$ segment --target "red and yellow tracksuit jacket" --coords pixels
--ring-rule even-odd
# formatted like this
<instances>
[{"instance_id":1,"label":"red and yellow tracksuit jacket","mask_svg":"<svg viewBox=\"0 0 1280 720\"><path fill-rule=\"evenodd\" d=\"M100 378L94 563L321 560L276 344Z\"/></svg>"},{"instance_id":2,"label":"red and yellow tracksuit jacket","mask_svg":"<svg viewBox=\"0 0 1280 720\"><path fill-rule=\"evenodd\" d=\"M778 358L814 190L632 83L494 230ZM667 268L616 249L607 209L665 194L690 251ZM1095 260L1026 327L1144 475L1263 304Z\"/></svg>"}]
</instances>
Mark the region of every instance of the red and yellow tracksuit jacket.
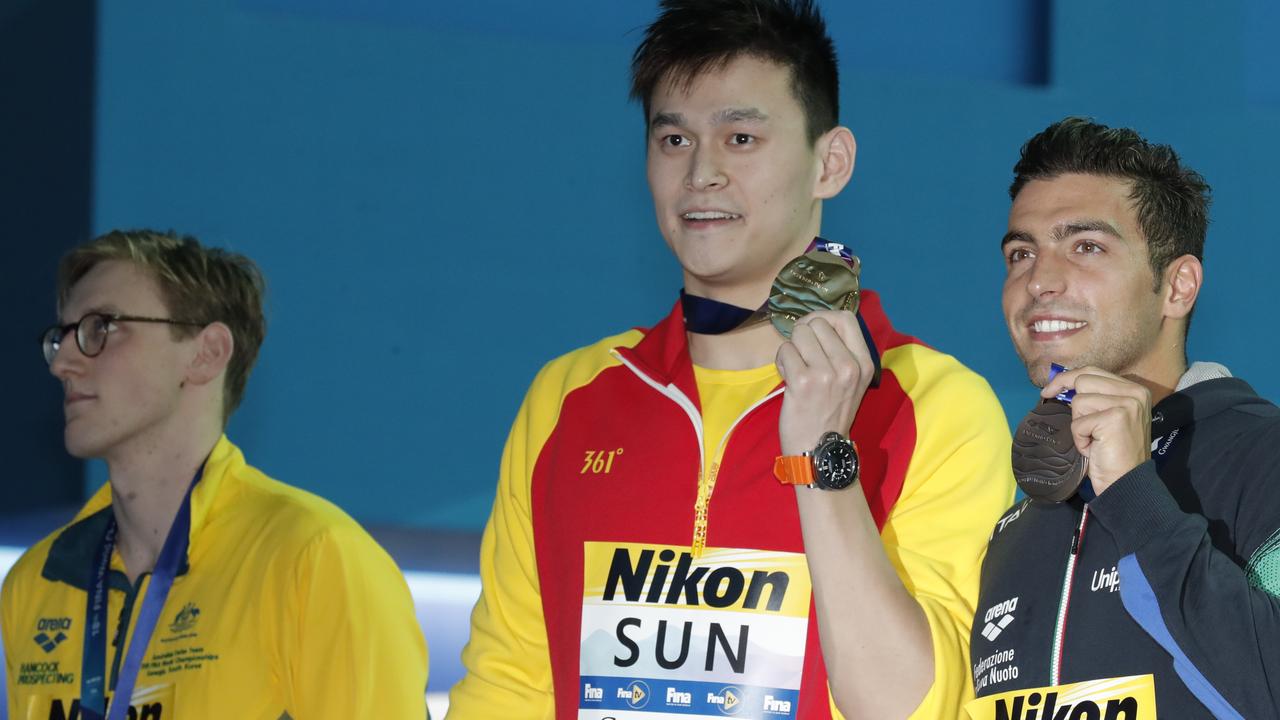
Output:
<instances>
[{"instance_id":1,"label":"red and yellow tracksuit jacket","mask_svg":"<svg viewBox=\"0 0 1280 720\"><path fill-rule=\"evenodd\" d=\"M657 718L669 713L690 717L832 718L794 491L772 476L782 387L767 395L740 416L720 444L719 457L705 458L699 398L679 304L657 327L616 335L552 361L538 374L516 419L504 452L496 500L481 546L482 595L473 612L471 638L462 655L468 674L452 691L449 718ZM862 458L861 484L890 560L929 618L937 678L915 717L958 717L961 701L972 693L965 662L981 557L991 525L1013 499L1007 423L989 385L954 359L893 330L874 292L863 292L861 311L882 358L882 383L867 392L850 433ZM712 470L715 490L707 510L705 551L691 551L697 495Z\"/></svg>"}]
</instances>

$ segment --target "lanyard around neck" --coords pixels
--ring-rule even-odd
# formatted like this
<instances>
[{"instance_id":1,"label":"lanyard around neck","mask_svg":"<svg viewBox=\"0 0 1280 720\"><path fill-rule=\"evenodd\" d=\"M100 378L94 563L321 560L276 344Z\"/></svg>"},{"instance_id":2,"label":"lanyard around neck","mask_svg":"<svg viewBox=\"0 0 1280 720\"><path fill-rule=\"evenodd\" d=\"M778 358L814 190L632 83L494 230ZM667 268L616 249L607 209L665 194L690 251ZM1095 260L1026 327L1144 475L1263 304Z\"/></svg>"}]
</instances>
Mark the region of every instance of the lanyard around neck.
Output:
<instances>
[{"instance_id":1,"label":"lanyard around neck","mask_svg":"<svg viewBox=\"0 0 1280 720\"><path fill-rule=\"evenodd\" d=\"M88 720L123 720L126 716L143 658L168 595L188 549L191 514L191 494L203 471L203 464L189 485L161 550L128 644L128 652L118 677L108 715L106 704L105 688L107 683L105 666L107 617L107 590L110 561L118 530L114 514L110 514L107 526L94 558L86 605L86 619L81 686L81 717Z\"/></svg>"}]
</instances>

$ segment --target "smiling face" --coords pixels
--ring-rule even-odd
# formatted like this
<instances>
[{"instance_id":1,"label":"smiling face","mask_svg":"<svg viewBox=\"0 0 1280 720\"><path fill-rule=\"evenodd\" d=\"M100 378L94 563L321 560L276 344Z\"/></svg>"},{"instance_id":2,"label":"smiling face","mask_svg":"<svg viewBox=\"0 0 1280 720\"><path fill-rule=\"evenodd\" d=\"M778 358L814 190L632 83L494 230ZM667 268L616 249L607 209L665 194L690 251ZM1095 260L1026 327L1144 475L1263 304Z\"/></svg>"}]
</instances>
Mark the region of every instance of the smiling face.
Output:
<instances>
[{"instance_id":1,"label":"smiling face","mask_svg":"<svg viewBox=\"0 0 1280 720\"><path fill-rule=\"evenodd\" d=\"M173 340L169 324L127 322L111 323L105 348L95 358L82 355L72 333L67 335L49 369L63 383L65 419L64 438L68 452L77 457L108 457L114 452L154 432L177 414L186 369L195 351L195 339ZM60 313L59 324L72 323L91 312L161 318L170 317L154 277L138 265L125 261L105 261L95 266L73 286Z\"/></svg>"},{"instance_id":2,"label":"smiling face","mask_svg":"<svg viewBox=\"0 0 1280 720\"><path fill-rule=\"evenodd\" d=\"M1166 341L1182 335L1168 330L1163 292L1157 292L1145 242L1130 196L1130 182L1102 176L1070 174L1026 183L1013 202L1003 248L1007 273L1003 291L1003 309L1011 338L1035 385L1046 384L1051 361L1070 368L1090 365L1121 375L1151 376L1154 368L1168 366L1183 351L1180 343Z\"/></svg>"},{"instance_id":3,"label":"smiling face","mask_svg":"<svg viewBox=\"0 0 1280 720\"><path fill-rule=\"evenodd\" d=\"M793 94L790 71L783 66L747 55L696 76L691 84L664 82L658 84L650 103L647 173L659 228L684 269L686 289L693 293L739 304L762 303L777 272L787 261L801 253L819 231L821 199L835 193L822 185L823 163L814 147L823 147L824 139L809 143L804 110Z\"/></svg>"}]
</instances>

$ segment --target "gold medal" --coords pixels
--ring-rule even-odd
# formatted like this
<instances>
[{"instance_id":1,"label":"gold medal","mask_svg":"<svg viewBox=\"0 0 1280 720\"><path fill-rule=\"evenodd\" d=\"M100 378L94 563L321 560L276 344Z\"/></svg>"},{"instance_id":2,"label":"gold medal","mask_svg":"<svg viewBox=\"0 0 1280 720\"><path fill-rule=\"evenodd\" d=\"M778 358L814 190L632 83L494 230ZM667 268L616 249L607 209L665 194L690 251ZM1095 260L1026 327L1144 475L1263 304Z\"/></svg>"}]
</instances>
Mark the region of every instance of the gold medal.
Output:
<instances>
[{"instance_id":1,"label":"gold medal","mask_svg":"<svg viewBox=\"0 0 1280 720\"><path fill-rule=\"evenodd\" d=\"M769 316L776 329L785 337L790 338L796 321L805 315L816 310L846 310L854 313L858 310L860 261L856 256L847 260L839 254L825 249L813 249L788 263L780 272L774 282L767 306Z\"/></svg>"}]
</instances>

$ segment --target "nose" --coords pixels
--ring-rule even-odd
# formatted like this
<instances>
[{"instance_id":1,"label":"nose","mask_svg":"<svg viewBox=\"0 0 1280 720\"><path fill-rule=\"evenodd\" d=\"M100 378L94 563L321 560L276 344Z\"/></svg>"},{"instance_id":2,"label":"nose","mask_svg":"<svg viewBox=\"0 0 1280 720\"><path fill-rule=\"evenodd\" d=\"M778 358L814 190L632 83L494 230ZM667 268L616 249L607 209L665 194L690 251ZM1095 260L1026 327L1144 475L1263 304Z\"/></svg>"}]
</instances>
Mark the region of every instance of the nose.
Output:
<instances>
[{"instance_id":1,"label":"nose","mask_svg":"<svg viewBox=\"0 0 1280 720\"><path fill-rule=\"evenodd\" d=\"M1042 298L1061 294L1065 288L1065 272L1060 262L1050 253L1043 253L1037 256L1031 269L1027 276L1027 291L1034 298Z\"/></svg>"},{"instance_id":2,"label":"nose","mask_svg":"<svg viewBox=\"0 0 1280 720\"><path fill-rule=\"evenodd\" d=\"M685 182L690 189L699 191L719 189L727 185L728 179L722 166L721 158L714 148L703 145L695 149L691 156L689 172Z\"/></svg>"},{"instance_id":3,"label":"nose","mask_svg":"<svg viewBox=\"0 0 1280 720\"><path fill-rule=\"evenodd\" d=\"M87 359L80 350L75 336L71 334L64 338L49 365L50 373L60 380L65 381L72 375L79 373Z\"/></svg>"}]
</instances>

